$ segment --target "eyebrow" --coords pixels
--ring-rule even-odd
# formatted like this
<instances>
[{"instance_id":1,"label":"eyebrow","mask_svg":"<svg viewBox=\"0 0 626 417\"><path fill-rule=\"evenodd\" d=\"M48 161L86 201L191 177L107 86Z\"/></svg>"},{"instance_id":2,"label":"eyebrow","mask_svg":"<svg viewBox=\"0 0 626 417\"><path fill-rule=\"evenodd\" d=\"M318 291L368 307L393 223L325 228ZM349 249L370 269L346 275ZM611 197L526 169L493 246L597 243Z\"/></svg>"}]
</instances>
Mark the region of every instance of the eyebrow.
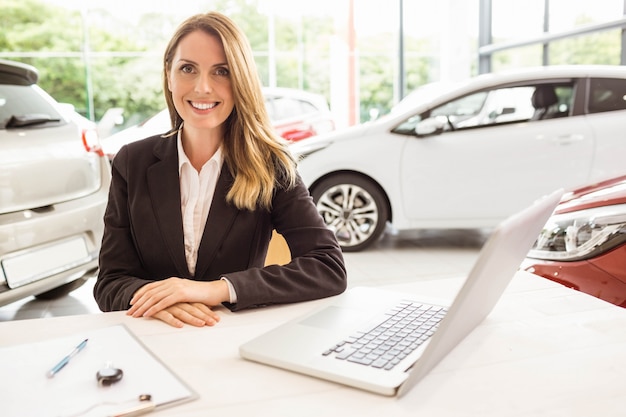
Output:
<instances>
[{"instance_id":1,"label":"eyebrow","mask_svg":"<svg viewBox=\"0 0 626 417\"><path fill-rule=\"evenodd\" d=\"M177 61L178 63L182 62L195 65L198 65L198 63L192 60L187 59L183 58L181 58ZM217 67L224 66L228 66L228 63L224 62L222 63L213 64L211 67Z\"/></svg>"}]
</instances>

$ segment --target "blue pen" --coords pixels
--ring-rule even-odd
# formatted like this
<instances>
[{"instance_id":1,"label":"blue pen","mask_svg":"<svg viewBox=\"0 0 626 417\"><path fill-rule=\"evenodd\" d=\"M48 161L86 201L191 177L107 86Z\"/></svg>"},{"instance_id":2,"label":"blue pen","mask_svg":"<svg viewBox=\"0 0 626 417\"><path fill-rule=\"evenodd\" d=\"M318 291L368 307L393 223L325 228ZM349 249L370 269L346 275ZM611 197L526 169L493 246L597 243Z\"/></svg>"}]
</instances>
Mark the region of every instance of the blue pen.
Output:
<instances>
[{"instance_id":1,"label":"blue pen","mask_svg":"<svg viewBox=\"0 0 626 417\"><path fill-rule=\"evenodd\" d=\"M88 339L85 339L79 344L67 355L51 369L46 374L48 378L52 378L57 373L76 355L86 346Z\"/></svg>"}]
</instances>

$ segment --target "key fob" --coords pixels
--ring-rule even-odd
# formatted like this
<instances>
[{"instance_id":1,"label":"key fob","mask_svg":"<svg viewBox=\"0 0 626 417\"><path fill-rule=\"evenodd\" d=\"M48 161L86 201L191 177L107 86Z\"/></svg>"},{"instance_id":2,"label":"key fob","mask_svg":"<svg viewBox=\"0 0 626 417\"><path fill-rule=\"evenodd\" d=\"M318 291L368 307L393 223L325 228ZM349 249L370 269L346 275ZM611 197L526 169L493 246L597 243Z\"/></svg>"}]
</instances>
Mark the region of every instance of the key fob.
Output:
<instances>
[{"instance_id":1,"label":"key fob","mask_svg":"<svg viewBox=\"0 0 626 417\"><path fill-rule=\"evenodd\" d=\"M123 372L121 369L112 367L108 362L105 367L99 370L96 375L97 381L100 386L108 386L117 382L121 380L123 376Z\"/></svg>"}]
</instances>

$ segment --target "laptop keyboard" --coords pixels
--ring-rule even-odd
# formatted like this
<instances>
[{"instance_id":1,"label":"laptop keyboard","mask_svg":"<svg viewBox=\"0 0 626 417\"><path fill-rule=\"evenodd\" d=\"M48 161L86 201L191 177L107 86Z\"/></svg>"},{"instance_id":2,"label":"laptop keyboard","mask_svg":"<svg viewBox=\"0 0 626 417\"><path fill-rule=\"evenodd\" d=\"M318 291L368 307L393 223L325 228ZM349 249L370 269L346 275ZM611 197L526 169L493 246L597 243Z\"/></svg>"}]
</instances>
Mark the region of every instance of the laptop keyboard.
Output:
<instances>
[{"instance_id":1,"label":"laptop keyboard","mask_svg":"<svg viewBox=\"0 0 626 417\"><path fill-rule=\"evenodd\" d=\"M390 370L427 340L435 331L447 310L443 307L403 301L386 313L381 322L369 330L357 333L338 343L323 353L324 356L333 356L337 359L344 360L381 369Z\"/></svg>"}]
</instances>

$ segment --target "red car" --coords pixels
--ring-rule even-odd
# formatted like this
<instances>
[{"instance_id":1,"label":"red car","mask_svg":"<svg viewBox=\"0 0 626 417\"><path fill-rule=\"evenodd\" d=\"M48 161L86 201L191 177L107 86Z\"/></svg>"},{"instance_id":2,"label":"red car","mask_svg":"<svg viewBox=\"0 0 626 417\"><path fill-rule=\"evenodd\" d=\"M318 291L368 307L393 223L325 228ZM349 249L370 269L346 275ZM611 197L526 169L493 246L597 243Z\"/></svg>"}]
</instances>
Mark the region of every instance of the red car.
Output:
<instances>
[{"instance_id":1,"label":"red car","mask_svg":"<svg viewBox=\"0 0 626 417\"><path fill-rule=\"evenodd\" d=\"M522 265L523 269L622 307L626 307L626 175L580 188L566 194L550 219Z\"/></svg>"}]
</instances>

